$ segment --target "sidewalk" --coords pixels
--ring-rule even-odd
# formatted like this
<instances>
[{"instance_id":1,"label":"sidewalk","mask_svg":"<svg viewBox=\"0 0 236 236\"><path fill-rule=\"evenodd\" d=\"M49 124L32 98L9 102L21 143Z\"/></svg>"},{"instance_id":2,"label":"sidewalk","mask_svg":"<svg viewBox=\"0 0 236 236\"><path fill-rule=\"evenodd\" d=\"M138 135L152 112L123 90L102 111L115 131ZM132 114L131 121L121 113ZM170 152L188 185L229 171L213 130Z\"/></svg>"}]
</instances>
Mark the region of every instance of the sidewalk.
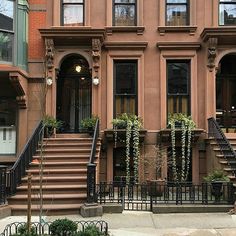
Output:
<instances>
[{"instance_id":1,"label":"sidewalk","mask_svg":"<svg viewBox=\"0 0 236 236\"><path fill-rule=\"evenodd\" d=\"M83 218L79 215L71 215L65 217L73 220L86 220L101 219L108 222L110 234L114 236L163 236L214 236L236 236L236 215L230 215L226 213L204 213L198 214L194 213L182 214L153 214L150 212L131 212L126 211L121 214L105 214L101 217L91 218ZM26 221L26 217L11 216L0 220L0 231L1 233L8 223ZM43 218L46 221L52 221L59 218L66 218L63 216L51 216ZM32 221L38 221L38 217L32 217Z\"/></svg>"}]
</instances>

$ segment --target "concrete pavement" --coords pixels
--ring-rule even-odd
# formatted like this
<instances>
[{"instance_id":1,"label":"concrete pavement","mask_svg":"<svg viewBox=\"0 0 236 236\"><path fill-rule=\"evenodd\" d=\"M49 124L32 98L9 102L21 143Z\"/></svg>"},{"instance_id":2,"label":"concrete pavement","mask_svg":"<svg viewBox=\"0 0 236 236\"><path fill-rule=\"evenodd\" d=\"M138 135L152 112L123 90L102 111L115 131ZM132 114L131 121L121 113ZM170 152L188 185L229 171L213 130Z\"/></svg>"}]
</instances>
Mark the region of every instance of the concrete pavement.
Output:
<instances>
[{"instance_id":1,"label":"concrete pavement","mask_svg":"<svg viewBox=\"0 0 236 236\"><path fill-rule=\"evenodd\" d=\"M73 220L91 220L95 219L97 220L101 219L107 221L109 226L109 231L112 236L149 236L153 235L158 236L223 236L236 236L236 215L230 215L226 213L209 213L167 214L153 214L150 212L135 212L125 211L121 214L105 214L101 217L87 218L83 218L79 215L71 215L65 217ZM15 217L11 216L0 220L0 231L1 233L8 223L15 222L26 221L26 217L16 216ZM45 221L52 221L59 218L66 218L63 216L49 216L47 217L43 217ZM38 217L32 217L32 221L38 221Z\"/></svg>"}]
</instances>

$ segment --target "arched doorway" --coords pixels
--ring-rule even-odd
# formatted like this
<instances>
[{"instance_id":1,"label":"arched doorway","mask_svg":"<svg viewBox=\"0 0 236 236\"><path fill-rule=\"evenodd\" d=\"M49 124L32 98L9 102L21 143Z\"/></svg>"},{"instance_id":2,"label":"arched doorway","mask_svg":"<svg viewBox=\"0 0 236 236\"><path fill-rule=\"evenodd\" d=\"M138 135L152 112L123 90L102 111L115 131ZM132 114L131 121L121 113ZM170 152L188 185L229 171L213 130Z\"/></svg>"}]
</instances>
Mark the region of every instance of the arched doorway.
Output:
<instances>
[{"instance_id":1,"label":"arched doorway","mask_svg":"<svg viewBox=\"0 0 236 236\"><path fill-rule=\"evenodd\" d=\"M228 54L222 58L219 64L219 66L216 77L216 117L217 121L222 128L223 128L225 132L236 132L236 54Z\"/></svg>"},{"instance_id":2,"label":"arched doorway","mask_svg":"<svg viewBox=\"0 0 236 236\"><path fill-rule=\"evenodd\" d=\"M92 86L91 77L91 72L89 68L89 64L85 58L79 55L71 55L65 59L61 65L57 83L57 119L62 121L63 125L60 132L67 133L75 133L82 132L81 125L81 119L87 118L91 116L91 84Z\"/></svg>"}]
</instances>

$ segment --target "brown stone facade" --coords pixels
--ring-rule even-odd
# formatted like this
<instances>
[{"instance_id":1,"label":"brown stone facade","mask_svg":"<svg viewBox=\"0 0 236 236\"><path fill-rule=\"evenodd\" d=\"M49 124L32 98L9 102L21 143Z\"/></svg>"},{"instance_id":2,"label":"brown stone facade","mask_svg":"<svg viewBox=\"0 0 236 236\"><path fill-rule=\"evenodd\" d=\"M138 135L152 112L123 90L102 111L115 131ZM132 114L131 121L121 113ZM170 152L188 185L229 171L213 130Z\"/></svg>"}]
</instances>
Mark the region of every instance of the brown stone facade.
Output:
<instances>
[{"instance_id":1,"label":"brown stone facade","mask_svg":"<svg viewBox=\"0 0 236 236\"><path fill-rule=\"evenodd\" d=\"M52 84L47 88L45 113L57 117L57 87L61 66L64 60L71 55L79 55L86 59L89 65L92 79L96 77L100 80L98 85L92 84L92 92L91 113L99 116L101 123L101 134L104 145L102 155L101 180L112 181L114 174L113 143L106 140L104 130L112 128L112 120L114 116L114 61L137 61L137 115L143 118L143 127L147 132L141 150L142 155L148 154L159 141L160 131L166 129L167 123L167 75L167 62L181 60L190 62L190 81L189 85L190 101L190 113L198 128L203 130L199 139L192 146L192 180L196 183L200 182L202 177L206 171L207 164L204 146L208 128L207 119L216 116L216 74L221 60L224 56L235 53L236 26L219 26L219 1L197 0L188 1L189 24L181 26L166 26L166 5L164 0L136 0L136 26L114 26L113 5L111 0L84 0L84 26L71 26L62 25L62 5L60 0L51 0L49 1L29 1L29 42L28 65L29 71L24 73L24 79L19 71L18 76L5 66L0 64L0 70L6 70L10 72L9 76L14 88L16 87L19 107L18 120L24 119L27 132L19 125L18 136L22 137L29 136L36 124L43 116L41 100L43 83L48 78L52 78ZM167 178L167 168L163 168L162 176ZM149 177L149 170L145 170L144 180ZM18 151L23 147L22 142L18 141ZM170 146L170 139L163 145Z\"/></svg>"}]
</instances>

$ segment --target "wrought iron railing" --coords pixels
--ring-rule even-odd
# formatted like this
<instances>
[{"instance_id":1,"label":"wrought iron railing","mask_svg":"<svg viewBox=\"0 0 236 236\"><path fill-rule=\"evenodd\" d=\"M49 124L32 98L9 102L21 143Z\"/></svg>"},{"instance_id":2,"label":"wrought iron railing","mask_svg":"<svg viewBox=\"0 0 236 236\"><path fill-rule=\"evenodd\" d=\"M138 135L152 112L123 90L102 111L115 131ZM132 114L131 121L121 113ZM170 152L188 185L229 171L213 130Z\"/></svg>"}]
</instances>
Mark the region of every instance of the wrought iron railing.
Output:
<instances>
[{"instance_id":1,"label":"wrought iron railing","mask_svg":"<svg viewBox=\"0 0 236 236\"><path fill-rule=\"evenodd\" d=\"M225 135L216 121L213 117L208 119L208 126L209 130L208 135L209 137L213 137L217 143L225 159L232 170L232 174L236 176L236 153L231 145Z\"/></svg>"},{"instance_id":2,"label":"wrought iron railing","mask_svg":"<svg viewBox=\"0 0 236 236\"><path fill-rule=\"evenodd\" d=\"M194 184L190 182L174 183L176 182L158 183L154 182L147 184L148 183L138 184L133 184L128 185L123 182L115 182L109 183L103 182L98 184L96 190L98 199L98 203L103 204L117 203L123 205L123 209L128 210L152 210L153 204L174 204L178 205L187 204L203 204L207 205L222 204L228 204L233 205L235 200L234 190L234 186L231 182L227 183L222 183L218 186L215 186L210 183Z\"/></svg>"},{"instance_id":3,"label":"wrought iron railing","mask_svg":"<svg viewBox=\"0 0 236 236\"><path fill-rule=\"evenodd\" d=\"M92 221L75 221L75 222L77 226L77 232L78 232L82 231L83 233L88 226L93 226L97 227L99 231L103 233L104 235L108 235L108 223L104 221L100 220L96 221L96 220ZM36 230L36 234L39 235L51 235L51 233L50 226L52 222L48 222L42 223L34 222L30 225ZM4 230L3 233L0 234L0 236L10 236L17 233L18 232L20 227L24 226L27 223L23 222L16 222L7 225ZM65 232L63 232L62 235L72 235L72 234Z\"/></svg>"},{"instance_id":4,"label":"wrought iron railing","mask_svg":"<svg viewBox=\"0 0 236 236\"><path fill-rule=\"evenodd\" d=\"M11 169L8 170L6 174L6 186L7 194L8 196L12 195L16 193L17 186L22 182L22 177L26 175L26 171L29 167L29 165L32 160L33 156L38 148L39 142L42 138L43 132L42 132L44 127L42 121L40 121L29 140L27 142L23 150L20 155L19 155L17 160Z\"/></svg>"},{"instance_id":5,"label":"wrought iron railing","mask_svg":"<svg viewBox=\"0 0 236 236\"><path fill-rule=\"evenodd\" d=\"M92 203L96 202L96 164L94 163L95 159L96 152L97 146L97 142L99 135L99 119L97 119L95 126L93 138L92 147L90 155L90 159L88 164L87 165L87 203Z\"/></svg>"}]
</instances>

